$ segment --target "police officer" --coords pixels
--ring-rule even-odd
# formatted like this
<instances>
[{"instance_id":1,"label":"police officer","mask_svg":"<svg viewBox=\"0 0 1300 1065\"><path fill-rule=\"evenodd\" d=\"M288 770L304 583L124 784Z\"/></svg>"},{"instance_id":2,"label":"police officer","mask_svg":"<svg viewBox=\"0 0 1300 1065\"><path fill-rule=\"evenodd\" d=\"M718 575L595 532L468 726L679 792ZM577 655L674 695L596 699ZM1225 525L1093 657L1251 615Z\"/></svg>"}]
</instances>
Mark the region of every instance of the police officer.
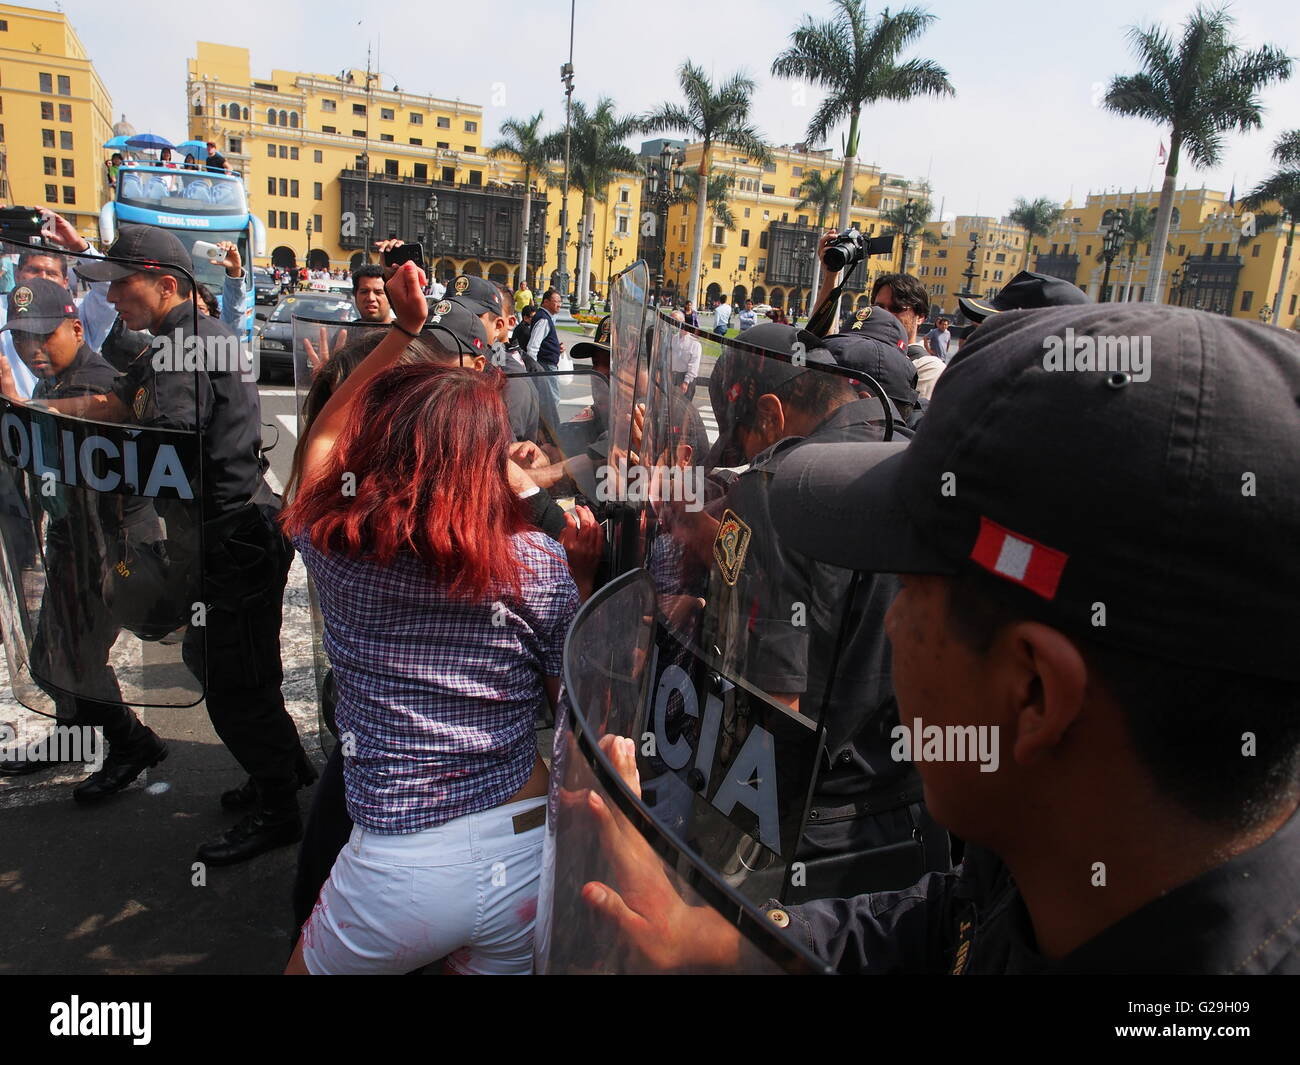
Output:
<instances>
[{"instance_id":1,"label":"police officer","mask_svg":"<svg viewBox=\"0 0 1300 1065\"><path fill-rule=\"evenodd\" d=\"M894 428L895 436L910 438L910 430L918 424L925 404L917 392L918 374L914 361L907 355L907 333L898 319L881 308L870 306L857 310L848 328L824 339L823 343L838 365L867 374L882 387L898 415Z\"/></svg>"},{"instance_id":2,"label":"police officer","mask_svg":"<svg viewBox=\"0 0 1300 1065\"><path fill-rule=\"evenodd\" d=\"M742 333L739 343L786 354L799 351L803 366L736 349L723 364L721 382L726 406L718 420L749 462L712 510L728 509L747 531L748 546L730 573L719 563L710 572L708 624L721 627L716 639L706 633L705 644L731 649L738 659L730 668L775 698L811 716L825 715L826 741L809 816L797 856L805 865L805 883L792 885L790 898L813 897L908 885L925 870L949 868L948 837L925 812L920 778L910 763L892 756L890 732L897 720L883 620L897 587L893 577L870 574L855 582L850 570L814 562L773 532L772 481L805 445L881 440L882 412L878 398L863 399L851 379L814 367L835 364L819 338L790 326L767 322ZM828 683L831 700L822 708Z\"/></svg>"},{"instance_id":3,"label":"police officer","mask_svg":"<svg viewBox=\"0 0 1300 1065\"><path fill-rule=\"evenodd\" d=\"M120 629L102 598L107 538L123 535L157 540L157 520L146 500L128 496L103 495L100 508L87 508L86 493L65 489L52 500L42 495L33 500L49 512L44 557L45 591L31 655L33 675L49 684L61 722L102 727L109 750L101 768L72 789L76 802L92 803L119 791L144 770L167 757L168 746L125 705L108 656ZM117 375L113 368L86 344L84 327L71 294L62 284L35 277L18 285L9 296L6 330L12 336L14 348L37 380L32 402L110 393ZM23 759L0 763L0 774L21 775L49 766L54 762ZM83 694L74 697L62 689L76 686Z\"/></svg>"},{"instance_id":4,"label":"police officer","mask_svg":"<svg viewBox=\"0 0 1300 1065\"><path fill-rule=\"evenodd\" d=\"M197 849L199 861L227 865L298 840L302 829L295 791L315 777L281 696L280 630L282 597L292 550L275 523L280 503L264 481L260 450L260 404L254 381L241 379L237 368L208 359L204 370L154 369L156 352L148 352L131 364L109 394L49 401L54 409L92 419L201 430L203 571L206 624L189 628L182 647L186 664L206 685L206 705L215 730L250 777L246 784L222 795L222 806L253 810L230 830ZM173 344L195 335L205 342L203 351L230 350L231 330L214 319L193 314L190 254L172 233L151 227L125 225L109 253L114 257L145 261L143 265L86 259L77 271L91 280L110 281L108 297L129 329L149 331ZM190 515L176 508L166 513L169 547L199 542L200 529L184 528Z\"/></svg>"},{"instance_id":5,"label":"police officer","mask_svg":"<svg viewBox=\"0 0 1300 1065\"><path fill-rule=\"evenodd\" d=\"M511 333L515 317L509 293L491 281L462 274L453 279L449 287L449 301L479 318L491 349L490 363L509 375L505 388L504 397L516 441L537 441L541 408L538 390L533 383L520 376L528 371L520 352L511 350Z\"/></svg>"},{"instance_id":6,"label":"police officer","mask_svg":"<svg viewBox=\"0 0 1300 1065\"><path fill-rule=\"evenodd\" d=\"M1176 307L1104 304L995 316L952 364L914 441L798 448L772 487L777 531L793 545L832 564L905 574L888 620L900 713L900 742L917 762L933 814L967 842L964 864L951 873L933 873L906 890L769 908L769 919L844 972L1058 973L1300 973L1295 876L1300 860L1300 661L1294 653L1295 588L1300 585L1300 473L1293 458L1300 450L1300 344L1286 331ZM667 891L654 863L635 857L637 868L615 887L588 883L583 896L657 965L735 964L741 944L733 926ZM1116 338L1149 338L1150 350L1103 368L1083 357ZM635 750L622 740L616 767L635 785Z\"/></svg>"}]
</instances>

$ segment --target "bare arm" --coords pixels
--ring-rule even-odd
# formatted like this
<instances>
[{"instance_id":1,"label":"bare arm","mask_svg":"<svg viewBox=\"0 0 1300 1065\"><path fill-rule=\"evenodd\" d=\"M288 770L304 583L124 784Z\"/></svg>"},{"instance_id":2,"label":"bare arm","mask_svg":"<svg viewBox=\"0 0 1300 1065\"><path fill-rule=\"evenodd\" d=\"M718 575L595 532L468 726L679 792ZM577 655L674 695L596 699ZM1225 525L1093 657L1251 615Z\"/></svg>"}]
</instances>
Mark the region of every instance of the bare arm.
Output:
<instances>
[{"instance_id":1,"label":"bare arm","mask_svg":"<svg viewBox=\"0 0 1300 1065\"><path fill-rule=\"evenodd\" d=\"M352 401L368 381L394 365L407 348L411 338L398 326L417 334L423 325L427 314L427 304L421 291L425 282L424 274L414 264L407 262L398 270L388 284L389 297L396 313L396 325L390 328L389 333L331 396L304 438L304 457L302 476L304 482L315 476L324 465L348 416Z\"/></svg>"}]
</instances>

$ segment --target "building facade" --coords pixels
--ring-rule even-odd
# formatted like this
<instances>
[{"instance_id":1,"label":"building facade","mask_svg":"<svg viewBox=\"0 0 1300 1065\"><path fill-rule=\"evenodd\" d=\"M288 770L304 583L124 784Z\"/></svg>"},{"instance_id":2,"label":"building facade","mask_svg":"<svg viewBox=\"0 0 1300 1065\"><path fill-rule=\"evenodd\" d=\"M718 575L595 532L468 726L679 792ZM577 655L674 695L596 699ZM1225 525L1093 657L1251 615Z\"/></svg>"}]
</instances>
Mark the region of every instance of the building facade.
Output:
<instances>
[{"instance_id":1,"label":"building facade","mask_svg":"<svg viewBox=\"0 0 1300 1065\"><path fill-rule=\"evenodd\" d=\"M764 167L725 144L711 146L709 173L727 178L727 203L735 224L729 230L710 205L699 279L693 286L689 273L697 211L696 182L703 153L702 143L689 143L682 151L686 176L682 195L666 211L666 224L643 225L640 252L655 274L659 254L658 231L664 229L664 294L675 299L697 298L706 307L724 293L734 303L748 299L804 314L820 273L813 260L818 236L816 207L798 207L802 181L812 172L827 176L843 166L828 150L808 151L803 144L772 149L773 162ZM910 184L900 177L860 163L855 167L852 221L866 237L881 235L888 227L881 214L906 202ZM853 273L845 289L854 295L854 306L865 304L872 278L897 268L902 243L896 239L892 256L872 256ZM649 162L659 157L661 140L644 143L641 156ZM643 219L658 215L658 204L648 193L641 205ZM827 213L825 226L834 226L838 219L838 202Z\"/></svg>"},{"instance_id":2,"label":"building facade","mask_svg":"<svg viewBox=\"0 0 1300 1065\"><path fill-rule=\"evenodd\" d=\"M1219 190L1183 189L1175 193L1169 236L1163 263L1162 302L1195 307L1230 316L1260 321L1278 307L1280 325L1295 330L1300 324L1300 252L1294 251L1285 280L1282 274L1288 227L1277 204L1251 213ZM1058 224L1043 238L1034 240L1035 269L1068 279L1099 300L1105 283L1109 300L1145 301L1152 259L1151 244L1123 244L1112 262L1108 282L1101 252L1106 231L1118 210L1144 206L1155 212L1159 203L1159 191L1091 193L1080 208L1068 203Z\"/></svg>"},{"instance_id":3,"label":"building facade","mask_svg":"<svg viewBox=\"0 0 1300 1065\"><path fill-rule=\"evenodd\" d=\"M957 309L957 296L969 293L976 295L992 296L1026 265L1028 234L1023 228L1006 218L959 215L947 222L935 221L924 226L910 257L909 270L924 283L930 296L933 312L954 315Z\"/></svg>"},{"instance_id":4,"label":"building facade","mask_svg":"<svg viewBox=\"0 0 1300 1065\"><path fill-rule=\"evenodd\" d=\"M62 213L87 239L98 239L98 211L110 194L102 146L112 135L112 101L75 31L64 14L0 4L0 202L15 206L47 207Z\"/></svg>"},{"instance_id":5,"label":"building facade","mask_svg":"<svg viewBox=\"0 0 1300 1065\"><path fill-rule=\"evenodd\" d=\"M269 264L300 266L310 253L314 266L355 267L375 241L393 236L422 242L441 279L464 271L516 287L523 232L524 168L511 158L490 158L483 137L483 113L480 105L401 91L387 76L355 68L333 75L273 70L267 79L253 78L246 49L199 41L187 78L190 137L216 142L233 168L245 174L252 210L267 221ZM580 222L581 191L570 188L570 273L575 272L580 239L592 246L591 287L603 289L609 263L618 269L635 259L634 209L639 197L640 175L619 175L597 201L590 236ZM532 175L527 280L534 289L557 282L560 189L548 186L545 175ZM611 241L618 256L613 261L606 254Z\"/></svg>"}]
</instances>

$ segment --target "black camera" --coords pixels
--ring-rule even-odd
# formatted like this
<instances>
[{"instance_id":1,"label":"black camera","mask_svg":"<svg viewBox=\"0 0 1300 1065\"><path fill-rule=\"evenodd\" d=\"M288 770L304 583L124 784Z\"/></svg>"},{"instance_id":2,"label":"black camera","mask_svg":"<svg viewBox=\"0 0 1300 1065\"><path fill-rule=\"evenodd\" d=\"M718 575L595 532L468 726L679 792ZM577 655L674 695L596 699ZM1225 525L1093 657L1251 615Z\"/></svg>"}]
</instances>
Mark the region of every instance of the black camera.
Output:
<instances>
[{"instance_id":1,"label":"black camera","mask_svg":"<svg viewBox=\"0 0 1300 1065\"><path fill-rule=\"evenodd\" d=\"M37 209L21 207L0 207L0 236L15 241L29 243L40 236L45 222L41 213Z\"/></svg>"},{"instance_id":2,"label":"black camera","mask_svg":"<svg viewBox=\"0 0 1300 1065\"><path fill-rule=\"evenodd\" d=\"M866 239L854 225L842 233L827 245L822 260L828 271L834 273L855 265L868 256L892 254L893 244L893 233Z\"/></svg>"},{"instance_id":3,"label":"black camera","mask_svg":"<svg viewBox=\"0 0 1300 1065\"><path fill-rule=\"evenodd\" d=\"M863 234L855 227L850 227L828 244L823 252L823 262L828 271L838 272L861 261L865 254Z\"/></svg>"}]
</instances>

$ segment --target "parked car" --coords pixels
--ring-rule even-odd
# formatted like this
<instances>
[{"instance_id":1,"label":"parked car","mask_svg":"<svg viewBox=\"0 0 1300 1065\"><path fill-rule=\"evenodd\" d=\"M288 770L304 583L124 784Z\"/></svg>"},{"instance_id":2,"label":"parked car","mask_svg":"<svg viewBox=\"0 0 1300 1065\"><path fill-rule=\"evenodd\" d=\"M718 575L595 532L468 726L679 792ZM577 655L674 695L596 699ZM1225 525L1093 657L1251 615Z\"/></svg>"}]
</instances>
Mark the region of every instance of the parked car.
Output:
<instances>
[{"instance_id":1,"label":"parked car","mask_svg":"<svg viewBox=\"0 0 1300 1065\"><path fill-rule=\"evenodd\" d=\"M358 320L359 315L351 298L344 298L338 293L316 292L307 291L284 297L257 330L260 356L260 379L265 380L272 370L286 370L291 379L293 374L294 316L303 317L331 322L348 323Z\"/></svg>"},{"instance_id":2,"label":"parked car","mask_svg":"<svg viewBox=\"0 0 1300 1065\"><path fill-rule=\"evenodd\" d=\"M273 305L278 301L280 294L280 287L269 270L261 267L254 267L253 274L255 301L256 305Z\"/></svg>"}]
</instances>

